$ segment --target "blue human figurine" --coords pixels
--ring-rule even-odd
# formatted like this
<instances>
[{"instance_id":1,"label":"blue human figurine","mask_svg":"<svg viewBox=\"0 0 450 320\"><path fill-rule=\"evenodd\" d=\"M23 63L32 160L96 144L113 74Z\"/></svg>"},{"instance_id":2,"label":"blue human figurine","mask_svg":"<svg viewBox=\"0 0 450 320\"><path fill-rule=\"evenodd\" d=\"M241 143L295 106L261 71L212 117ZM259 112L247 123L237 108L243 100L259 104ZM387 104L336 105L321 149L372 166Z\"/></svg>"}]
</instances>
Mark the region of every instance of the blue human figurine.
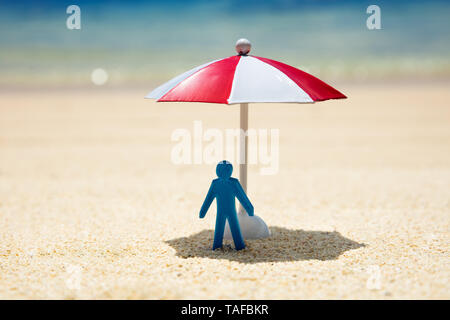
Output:
<instances>
[{"instance_id":1,"label":"blue human figurine","mask_svg":"<svg viewBox=\"0 0 450 320\"><path fill-rule=\"evenodd\" d=\"M233 168L230 162L224 160L219 162L216 168L216 173L218 178L213 180L210 187L199 214L200 218L204 218L214 198L216 198L217 208L217 213L214 238L213 246L213 250L222 247L224 231L226 220L228 221L236 250L240 250L245 248L245 243L240 228L235 205L235 198L237 198L250 216L254 216L254 208L238 180L231 177Z\"/></svg>"}]
</instances>

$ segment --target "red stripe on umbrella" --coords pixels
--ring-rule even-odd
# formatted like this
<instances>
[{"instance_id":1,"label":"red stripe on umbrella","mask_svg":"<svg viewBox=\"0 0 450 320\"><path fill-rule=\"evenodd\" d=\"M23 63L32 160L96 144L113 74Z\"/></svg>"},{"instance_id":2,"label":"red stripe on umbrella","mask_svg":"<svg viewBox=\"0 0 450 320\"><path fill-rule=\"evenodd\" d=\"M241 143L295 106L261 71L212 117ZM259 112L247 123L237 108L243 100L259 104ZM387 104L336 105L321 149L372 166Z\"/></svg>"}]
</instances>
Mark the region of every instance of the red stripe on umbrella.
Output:
<instances>
[{"instance_id":1,"label":"red stripe on umbrella","mask_svg":"<svg viewBox=\"0 0 450 320\"><path fill-rule=\"evenodd\" d=\"M231 91L236 67L240 59L240 56L233 56L215 62L196 72L178 84L158 100L160 102L176 101L193 102L203 102L227 104L227 101Z\"/></svg>"}]
</instances>

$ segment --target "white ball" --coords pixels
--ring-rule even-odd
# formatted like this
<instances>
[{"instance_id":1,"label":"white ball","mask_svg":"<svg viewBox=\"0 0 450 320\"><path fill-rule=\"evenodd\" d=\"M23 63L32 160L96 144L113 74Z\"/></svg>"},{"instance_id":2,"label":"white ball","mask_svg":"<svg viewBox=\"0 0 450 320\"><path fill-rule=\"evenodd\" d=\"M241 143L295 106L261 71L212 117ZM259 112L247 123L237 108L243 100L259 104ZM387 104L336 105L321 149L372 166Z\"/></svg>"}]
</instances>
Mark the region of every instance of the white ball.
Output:
<instances>
[{"instance_id":1,"label":"white ball","mask_svg":"<svg viewBox=\"0 0 450 320\"><path fill-rule=\"evenodd\" d=\"M260 217L255 215L253 216L249 216L245 213L238 213L238 219L240 227L241 233L244 239L257 239L266 238L271 235L270 231L266 224ZM232 234L228 222L227 220L225 227L224 234L224 239L232 239Z\"/></svg>"},{"instance_id":2,"label":"white ball","mask_svg":"<svg viewBox=\"0 0 450 320\"><path fill-rule=\"evenodd\" d=\"M239 39L236 43L236 47L235 45L236 50L239 55L246 55L250 52L251 48L251 44L250 41L244 38L241 38L243 39Z\"/></svg>"}]
</instances>

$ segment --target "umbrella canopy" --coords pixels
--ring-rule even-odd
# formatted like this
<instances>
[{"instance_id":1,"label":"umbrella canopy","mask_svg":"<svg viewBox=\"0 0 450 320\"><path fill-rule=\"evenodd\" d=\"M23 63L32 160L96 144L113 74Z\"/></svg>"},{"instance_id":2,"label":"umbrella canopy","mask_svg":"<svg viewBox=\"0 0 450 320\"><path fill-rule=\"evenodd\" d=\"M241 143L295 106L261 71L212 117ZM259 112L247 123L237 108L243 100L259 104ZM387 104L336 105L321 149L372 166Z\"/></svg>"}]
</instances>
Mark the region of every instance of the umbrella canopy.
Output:
<instances>
[{"instance_id":1,"label":"umbrella canopy","mask_svg":"<svg viewBox=\"0 0 450 320\"><path fill-rule=\"evenodd\" d=\"M298 103L311 103L331 99L341 99L347 97L340 92L319 79L305 72L283 63L273 60L256 56L242 55L237 55L207 63L188 71L153 90L145 97L155 99L159 102L200 102L226 104L231 104L259 102Z\"/></svg>"}]
</instances>

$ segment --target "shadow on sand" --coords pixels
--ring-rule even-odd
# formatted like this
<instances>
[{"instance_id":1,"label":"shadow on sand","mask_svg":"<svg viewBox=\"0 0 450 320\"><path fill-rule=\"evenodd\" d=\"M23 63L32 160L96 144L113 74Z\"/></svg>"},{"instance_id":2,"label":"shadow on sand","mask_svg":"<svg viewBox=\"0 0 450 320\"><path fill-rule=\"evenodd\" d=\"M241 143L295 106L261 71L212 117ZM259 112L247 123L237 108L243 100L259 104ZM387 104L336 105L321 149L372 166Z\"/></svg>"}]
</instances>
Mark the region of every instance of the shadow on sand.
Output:
<instances>
[{"instance_id":1,"label":"shadow on sand","mask_svg":"<svg viewBox=\"0 0 450 320\"><path fill-rule=\"evenodd\" d=\"M365 245L346 238L336 231L332 232L296 230L291 230L280 227L271 227L271 237L265 239L251 240L246 240L246 249L239 251L234 250L234 246L232 242L224 242L223 248L212 251L211 248L214 234L214 230L204 230L191 236L174 239L165 242L175 249L178 257L186 258L197 257L216 259L226 259L243 263L277 262L288 261L310 260L314 259L323 261L336 259L345 251L359 248Z\"/></svg>"}]
</instances>

